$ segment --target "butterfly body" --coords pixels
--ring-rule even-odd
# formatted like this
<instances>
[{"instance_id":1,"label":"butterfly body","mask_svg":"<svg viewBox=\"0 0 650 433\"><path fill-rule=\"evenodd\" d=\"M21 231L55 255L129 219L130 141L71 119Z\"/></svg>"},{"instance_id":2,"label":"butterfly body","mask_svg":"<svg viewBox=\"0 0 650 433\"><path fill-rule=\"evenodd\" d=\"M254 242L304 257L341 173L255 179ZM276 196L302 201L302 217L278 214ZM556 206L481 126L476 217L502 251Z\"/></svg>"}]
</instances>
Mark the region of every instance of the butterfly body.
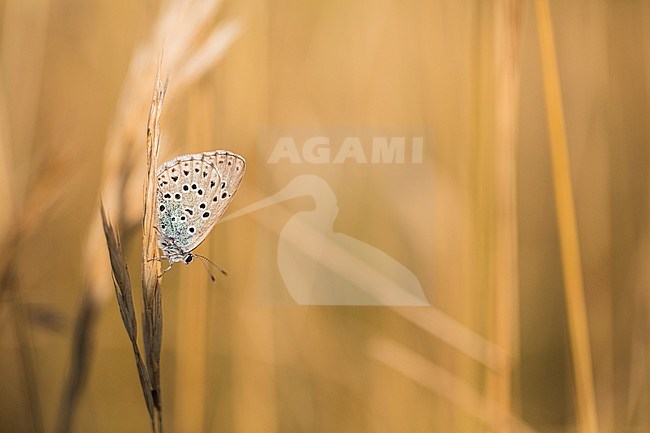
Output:
<instances>
[{"instance_id":1,"label":"butterfly body","mask_svg":"<svg viewBox=\"0 0 650 433\"><path fill-rule=\"evenodd\" d=\"M243 178L246 164L244 158L232 152L221 150L196 154L181 155L161 165L157 171L157 210L159 239L158 244L171 265L176 262L190 263L193 259L192 251L200 245L223 214L232 200Z\"/></svg>"}]
</instances>

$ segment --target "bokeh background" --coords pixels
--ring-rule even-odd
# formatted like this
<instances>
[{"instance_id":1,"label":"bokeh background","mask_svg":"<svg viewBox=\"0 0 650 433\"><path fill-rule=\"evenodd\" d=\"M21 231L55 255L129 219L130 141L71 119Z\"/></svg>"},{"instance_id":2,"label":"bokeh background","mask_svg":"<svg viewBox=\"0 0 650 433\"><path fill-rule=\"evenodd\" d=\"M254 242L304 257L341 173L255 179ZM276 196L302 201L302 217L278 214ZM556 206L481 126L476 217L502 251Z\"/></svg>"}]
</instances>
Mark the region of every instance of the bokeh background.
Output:
<instances>
[{"instance_id":1,"label":"bokeh background","mask_svg":"<svg viewBox=\"0 0 650 433\"><path fill-rule=\"evenodd\" d=\"M267 250L258 244L258 230L272 209L220 224L200 250L231 273L212 285L201 266L177 267L164 276L164 332L161 377L166 432L524 432L642 432L650 430L650 239L649 235L650 159L650 1L429 1L179 0L0 0L0 432L145 432L151 429L130 346L117 309L98 217L100 195L120 232L132 274L136 304L140 305L139 281L146 118L157 65L162 54L162 74L170 78L163 118L163 161L177 154L224 148L246 155L249 170L231 211L261 199L276 175L259 146L259 129L269 126L361 126L426 127L435 133L425 153L431 174L399 195L346 169L336 229L372 243L424 275L431 308L268 306L256 302L257 266ZM548 110L544 89L554 85L542 67L556 60L573 192L585 303L567 301L558 225L549 129L557 127L558 111ZM592 372L576 365L569 323L585 306L588 329L577 337L587 343ZM555 52L540 51L540 27L553 26ZM313 206L306 198L283 205L288 212Z\"/></svg>"}]
</instances>

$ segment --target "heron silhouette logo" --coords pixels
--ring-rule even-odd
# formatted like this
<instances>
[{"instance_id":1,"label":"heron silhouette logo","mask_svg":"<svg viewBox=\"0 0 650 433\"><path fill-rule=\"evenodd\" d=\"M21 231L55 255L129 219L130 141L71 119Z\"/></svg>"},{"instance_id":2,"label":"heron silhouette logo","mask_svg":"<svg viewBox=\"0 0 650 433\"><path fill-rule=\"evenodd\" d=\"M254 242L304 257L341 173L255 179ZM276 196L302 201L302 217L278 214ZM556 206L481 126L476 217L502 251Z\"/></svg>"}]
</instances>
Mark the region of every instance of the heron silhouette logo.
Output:
<instances>
[{"instance_id":1,"label":"heron silhouette logo","mask_svg":"<svg viewBox=\"0 0 650 433\"><path fill-rule=\"evenodd\" d=\"M279 233L277 252L278 269L282 280L293 300L300 305L374 305L397 306L426 306L430 305L416 276L405 266L381 250L348 235L334 232L333 225L338 214L337 197L327 182L321 177L314 175L300 175L291 180L286 186L273 195L250 205L224 218L222 222L304 195L312 196L316 205L314 210L297 212L289 218Z\"/></svg>"}]
</instances>

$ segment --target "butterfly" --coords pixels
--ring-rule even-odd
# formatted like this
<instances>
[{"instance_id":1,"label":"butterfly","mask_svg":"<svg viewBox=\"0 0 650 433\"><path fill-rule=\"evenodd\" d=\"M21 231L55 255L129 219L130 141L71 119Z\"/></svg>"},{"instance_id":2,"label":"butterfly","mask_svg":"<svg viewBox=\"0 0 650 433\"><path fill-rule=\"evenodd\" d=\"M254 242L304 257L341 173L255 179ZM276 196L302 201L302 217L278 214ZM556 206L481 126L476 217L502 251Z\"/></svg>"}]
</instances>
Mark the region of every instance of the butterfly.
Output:
<instances>
[{"instance_id":1,"label":"butterfly","mask_svg":"<svg viewBox=\"0 0 650 433\"><path fill-rule=\"evenodd\" d=\"M218 150L217 151L183 155L177 157L160 165L157 170L157 229L159 234L158 245L171 266L175 262L191 263L196 255L192 253L204 240L229 206L243 179L246 163L243 157L230 151Z\"/></svg>"}]
</instances>

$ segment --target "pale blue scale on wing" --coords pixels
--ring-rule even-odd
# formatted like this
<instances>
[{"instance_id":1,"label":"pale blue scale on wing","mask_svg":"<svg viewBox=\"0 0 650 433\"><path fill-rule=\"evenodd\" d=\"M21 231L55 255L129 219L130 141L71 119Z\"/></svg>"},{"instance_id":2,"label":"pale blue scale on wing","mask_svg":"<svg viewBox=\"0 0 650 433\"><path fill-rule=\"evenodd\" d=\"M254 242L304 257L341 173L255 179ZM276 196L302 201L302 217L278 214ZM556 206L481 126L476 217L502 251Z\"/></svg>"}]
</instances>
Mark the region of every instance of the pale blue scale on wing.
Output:
<instances>
[{"instance_id":1,"label":"pale blue scale on wing","mask_svg":"<svg viewBox=\"0 0 650 433\"><path fill-rule=\"evenodd\" d=\"M183 260L202 242L226 210L238 188L245 172L245 160L239 155L226 151L217 151L198 154L182 155L161 165L157 172L158 185L157 200L159 246L171 263Z\"/></svg>"}]
</instances>

